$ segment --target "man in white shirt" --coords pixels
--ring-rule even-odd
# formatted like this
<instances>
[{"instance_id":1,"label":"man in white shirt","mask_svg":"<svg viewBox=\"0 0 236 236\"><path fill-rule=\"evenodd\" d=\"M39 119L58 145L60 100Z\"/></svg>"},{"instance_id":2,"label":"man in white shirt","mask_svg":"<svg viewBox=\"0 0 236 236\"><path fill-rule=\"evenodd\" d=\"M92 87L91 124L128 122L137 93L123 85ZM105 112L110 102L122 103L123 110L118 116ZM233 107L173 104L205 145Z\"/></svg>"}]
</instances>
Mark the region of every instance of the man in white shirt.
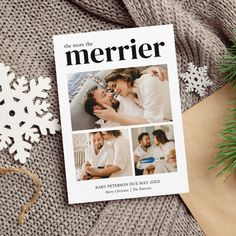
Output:
<instances>
[{"instance_id":1,"label":"man in white shirt","mask_svg":"<svg viewBox=\"0 0 236 236\"><path fill-rule=\"evenodd\" d=\"M105 89L94 86L94 87L90 89L87 93L86 98L84 102L85 111L89 114L91 115L95 115L93 110L100 110L107 109L103 106L108 106L112 108L118 113L122 115L138 117L144 117L144 110L135 104L135 103L131 98L127 97L123 97L118 95L116 99L111 92L105 90ZM116 127L122 125L118 123L111 121L100 119L95 123L101 126L99 127Z\"/></svg>"},{"instance_id":2,"label":"man in white shirt","mask_svg":"<svg viewBox=\"0 0 236 236\"><path fill-rule=\"evenodd\" d=\"M114 151L112 145L107 144L104 140L101 132L94 132L90 134L91 145L88 148L86 152L86 161L84 167L86 174L88 169L89 168L93 168L97 169L104 168L110 165L112 165L114 156ZM88 176L89 178L92 177L93 179L93 176Z\"/></svg>"},{"instance_id":3,"label":"man in white shirt","mask_svg":"<svg viewBox=\"0 0 236 236\"><path fill-rule=\"evenodd\" d=\"M165 135L164 131L156 130L153 132L154 138L154 144L155 145L151 146L149 134L147 133L141 133L138 137L138 138L140 145L136 148L134 152L135 164L135 171L136 175L143 175L161 173L166 173L176 171L176 170L170 162L169 164L169 156L168 158L166 157L171 155L172 153L173 144L169 144L171 143L164 135L165 139L163 140L163 135L161 137L160 141L167 141L166 142L167 146L163 149L158 146L157 146L159 142L158 142L156 137L157 133L160 135L159 133L164 134ZM149 164L147 163L144 165L140 165L139 161L148 157L152 157L157 158L155 162Z\"/></svg>"},{"instance_id":4,"label":"man in white shirt","mask_svg":"<svg viewBox=\"0 0 236 236\"><path fill-rule=\"evenodd\" d=\"M138 137L139 144L134 151L134 155L135 171L135 175L142 175L144 170L137 168L137 163L141 160L145 158L150 156L151 144L149 134L145 132L142 132Z\"/></svg>"},{"instance_id":5,"label":"man in white shirt","mask_svg":"<svg viewBox=\"0 0 236 236\"><path fill-rule=\"evenodd\" d=\"M91 175L101 177L112 177L131 176L132 174L132 167L129 150L130 148L128 139L126 138L120 130L111 130L109 131L104 131L102 132L104 140L112 145L114 150L114 158L112 164L112 165L105 167L107 168L101 169L89 168L88 171Z\"/></svg>"},{"instance_id":6,"label":"man in white shirt","mask_svg":"<svg viewBox=\"0 0 236 236\"><path fill-rule=\"evenodd\" d=\"M166 173L173 172L177 171L176 162L175 150L175 146L173 141L169 141L164 131L160 129L153 131L153 136L154 144L150 150L150 156L155 157L153 158L158 158L159 160L153 163L148 167L147 166L143 174L149 174ZM148 170L151 169L151 171Z\"/></svg>"}]
</instances>

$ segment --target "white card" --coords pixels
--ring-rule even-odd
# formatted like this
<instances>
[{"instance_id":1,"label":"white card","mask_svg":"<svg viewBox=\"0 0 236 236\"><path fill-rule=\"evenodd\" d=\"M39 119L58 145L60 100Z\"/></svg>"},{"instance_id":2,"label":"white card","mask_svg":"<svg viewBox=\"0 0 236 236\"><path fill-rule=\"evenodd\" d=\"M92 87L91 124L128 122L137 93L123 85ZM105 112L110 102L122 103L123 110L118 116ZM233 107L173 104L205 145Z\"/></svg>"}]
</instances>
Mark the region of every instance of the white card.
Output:
<instances>
[{"instance_id":1,"label":"white card","mask_svg":"<svg viewBox=\"0 0 236 236\"><path fill-rule=\"evenodd\" d=\"M61 35L53 36L60 108L65 163L69 204L99 201L172 194L188 192L188 184L180 99L176 60L173 26L168 24L161 26L155 26L96 32Z\"/></svg>"}]
</instances>

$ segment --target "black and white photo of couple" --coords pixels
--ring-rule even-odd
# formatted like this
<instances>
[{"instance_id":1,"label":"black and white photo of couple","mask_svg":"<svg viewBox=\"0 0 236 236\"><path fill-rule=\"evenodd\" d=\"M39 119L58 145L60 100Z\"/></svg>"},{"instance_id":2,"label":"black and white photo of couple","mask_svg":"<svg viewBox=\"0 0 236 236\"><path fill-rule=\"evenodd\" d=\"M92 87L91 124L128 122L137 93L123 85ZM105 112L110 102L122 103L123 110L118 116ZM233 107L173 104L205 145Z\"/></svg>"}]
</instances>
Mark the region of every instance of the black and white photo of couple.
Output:
<instances>
[{"instance_id":1,"label":"black and white photo of couple","mask_svg":"<svg viewBox=\"0 0 236 236\"><path fill-rule=\"evenodd\" d=\"M70 106L72 126L73 131L79 130L99 128L114 127L152 123L156 123L172 120L168 74L166 65L159 65L157 66L153 66L130 68L126 68L118 69L87 73L85 72L74 74L68 79L68 84L69 94L71 101Z\"/></svg>"},{"instance_id":2,"label":"black and white photo of couple","mask_svg":"<svg viewBox=\"0 0 236 236\"><path fill-rule=\"evenodd\" d=\"M98 132L94 132L87 134L73 134L73 142L74 150L75 166L76 170L77 180L85 180L107 178L119 177L124 176L129 176L133 175L132 171L132 167L130 151L130 145L128 139L128 134L127 130L113 130L111 131Z\"/></svg>"},{"instance_id":3,"label":"black and white photo of couple","mask_svg":"<svg viewBox=\"0 0 236 236\"><path fill-rule=\"evenodd\" d=\"M177 166L175 146L174 140L173 129L173 125L163 125L161 126L136 128L132 129L132 139L134 151L134 157L133 161L135 169L135 175L143 175L163 173L176 172L177 170Z\"/></svg>"}]
</instances>

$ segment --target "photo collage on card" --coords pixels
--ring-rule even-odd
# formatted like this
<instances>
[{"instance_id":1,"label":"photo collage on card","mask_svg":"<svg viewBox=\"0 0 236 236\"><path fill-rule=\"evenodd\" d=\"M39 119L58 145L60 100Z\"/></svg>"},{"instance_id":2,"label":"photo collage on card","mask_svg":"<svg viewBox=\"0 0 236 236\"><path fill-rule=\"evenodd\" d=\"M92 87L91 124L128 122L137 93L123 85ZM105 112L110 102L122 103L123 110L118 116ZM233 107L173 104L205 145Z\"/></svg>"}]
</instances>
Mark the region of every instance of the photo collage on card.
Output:
<instances>
[{"instance_id":1,"label":"photo collage on card","mask_svg":"<svg viewBox=\"0 0 236 236\"><path fill-rule=\"evenodd\" d=\"M173 172L177 172L177 157L176 157L169 84L167 65L151 65L143 67L121 68L109 70L86 72L81 72L68 74L67 80L70 105L70 110L72 129L75 168L77 181L128 176L148 175Z\"/></svg>"}]
</instances>

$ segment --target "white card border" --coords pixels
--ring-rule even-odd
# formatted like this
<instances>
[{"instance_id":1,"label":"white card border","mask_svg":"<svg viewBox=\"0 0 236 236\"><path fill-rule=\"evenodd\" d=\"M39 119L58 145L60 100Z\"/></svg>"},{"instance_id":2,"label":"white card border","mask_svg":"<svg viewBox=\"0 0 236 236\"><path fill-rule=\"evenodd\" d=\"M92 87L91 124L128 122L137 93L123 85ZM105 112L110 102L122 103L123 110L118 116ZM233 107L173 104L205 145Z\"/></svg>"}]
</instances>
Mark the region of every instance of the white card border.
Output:
<instances>
[{"instance_id":1,"label":"white card border","mask_svg":"<svg viewBox=\"0 0 236 236\"><path fill-rule=\"evenodd\" d=\"M189 191L187 173L182 120L180 99L175 50L173 25L165 25L161 26L151 26L147 27L116 30L97 32L84 33L53 36L56 66L57 82L59 97L59 101L63 138L64 157L65 163L67 186L69 204L98 201L110 200L160 195L182 193ZM174 135L177 157L177 163L178 171L173 173L159 174L140 176L134 176L84 181L77 181L74 161L72 134L72 130L69 103L69 98L67 88L67 74L75 72L102 70L126 67L133 67L149 65L159 65L162 64L167 64L168 70L170 90ZM112 43L112 38L115 40L116 35L133 35L132 37L136 38L142 35L148 35L153 30L158 36L158 41L164 41L166 45L163 56L159 58L153 58L143 59L127 62L118 62L95 64L83 66L65 66L64 54L65 50L62 46L66 43L69 44L78 39L84 40L87 39L91 41L91 39L95 42L99 40L103 37L108 37L108 41ZM140 180L145 180L149 181L156 178L160 179L161 184L153 186L152 190L136 192L122 193L111 195L95 190L95 185L110 183L130 182ZM126 129L130 126L124 126L119 129ZM145 125L139 125L142 127Z\"/></svg>"}]
</instances>

